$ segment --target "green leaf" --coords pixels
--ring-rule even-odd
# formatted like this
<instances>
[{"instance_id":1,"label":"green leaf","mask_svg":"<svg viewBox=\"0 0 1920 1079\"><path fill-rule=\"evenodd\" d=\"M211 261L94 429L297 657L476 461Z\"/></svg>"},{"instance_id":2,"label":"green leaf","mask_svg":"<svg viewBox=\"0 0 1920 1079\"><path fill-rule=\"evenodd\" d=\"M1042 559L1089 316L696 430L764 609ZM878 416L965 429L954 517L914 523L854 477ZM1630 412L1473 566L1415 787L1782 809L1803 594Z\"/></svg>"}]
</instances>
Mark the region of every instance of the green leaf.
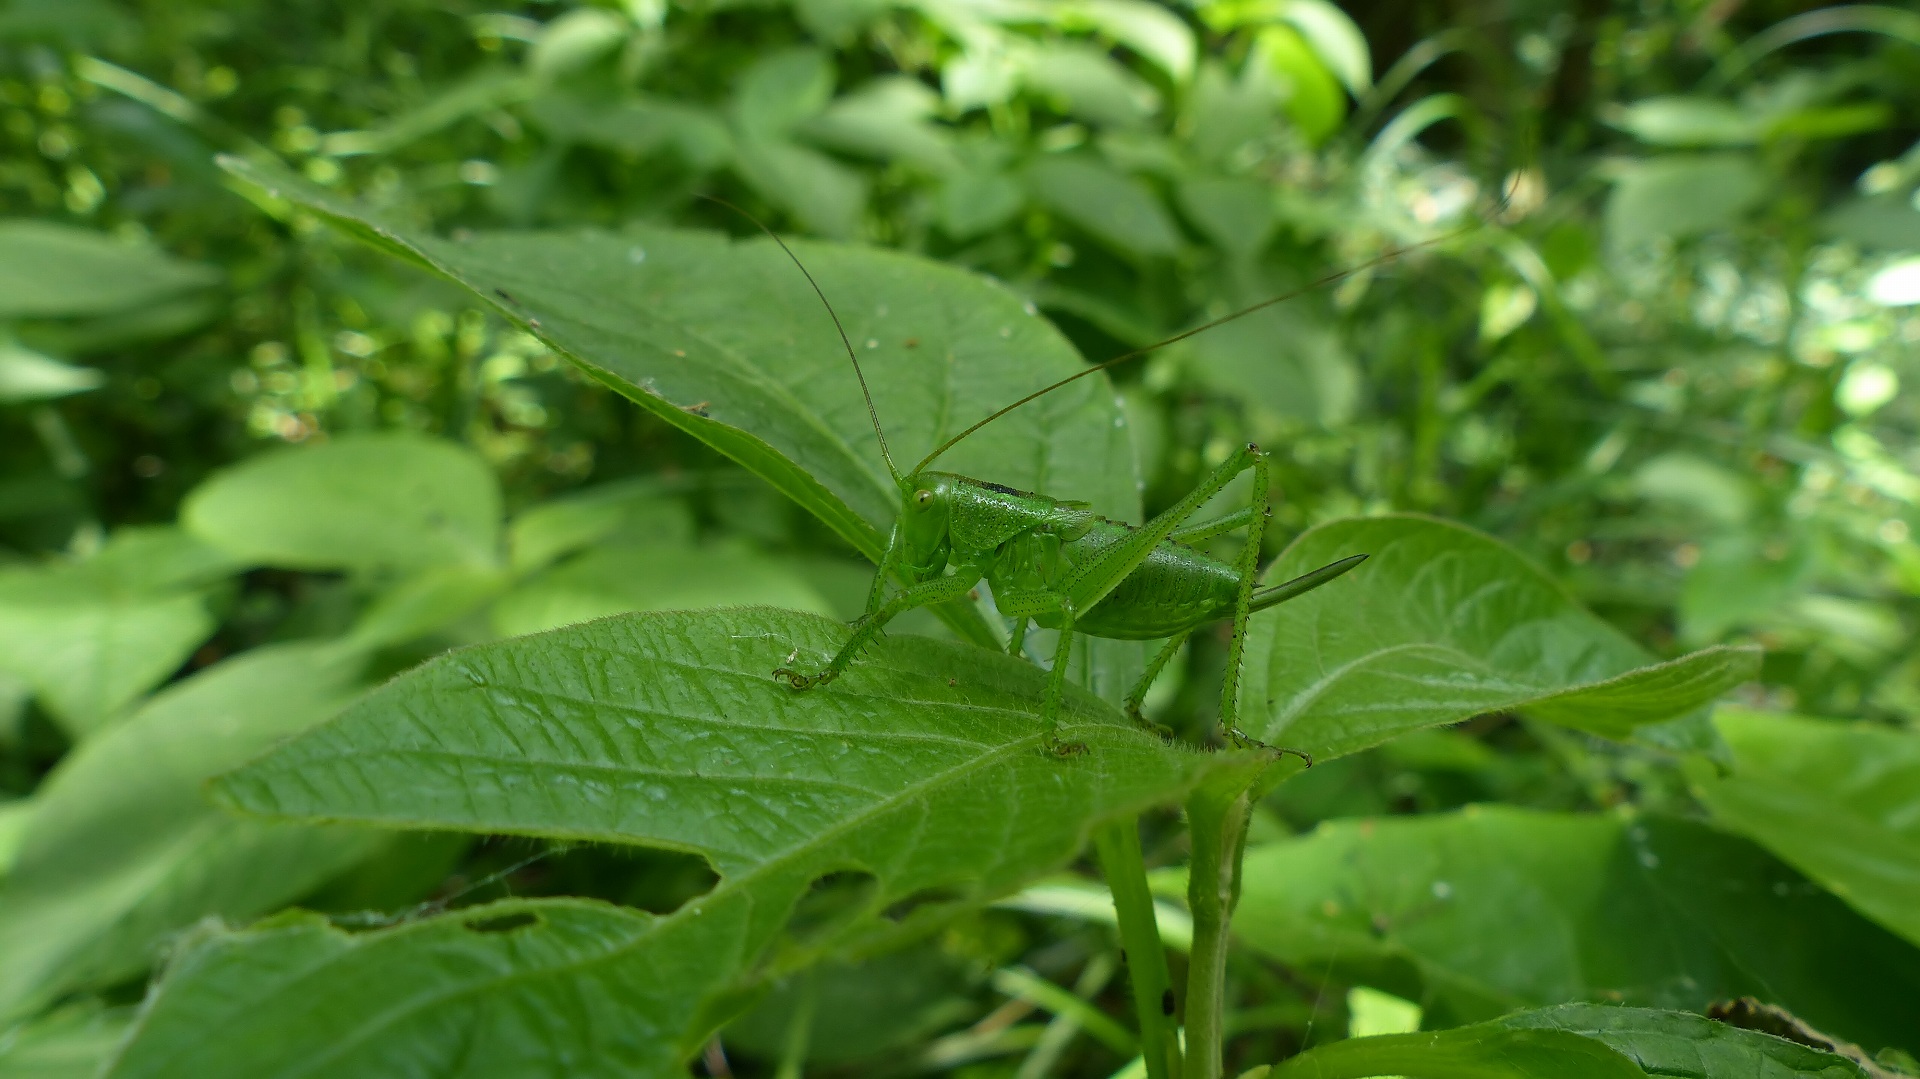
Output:
<instances>
[{"instance_id":1,"label":"green leaf","mask_svg":"<svg viewBox=\"0 0 1920 1079\"><path fill-rule=\"evenodd\" d=\"M718 167L732 156L732 138L725 124L709 110L680 102L644 99L607 102L548 95L531 102L526 109L532 121L556 139L598 146L633 155L652 155L671 149L695 169L703 171Z\"/></svg>"},{"instance_id":2,"label":"green leaf","mask_svg":"<svg viewBox=\"0 0 1920 1079\"><path fill-rule=\"evenodd\" d=\"M1364 34L1346 13L1329 0L1287 0L1280 13L1280 18L1303 36L1318 57L1348 92L1359 98L1372 87L1371 53Z\"/></svg>"},{"instance_id":3,"label":"green leaf","mask_svg":"<svg viewBox=\"0 0 1920 1079\"><path fill-rule=\"evenodd\" d=\"M1318 1047L1282 1062L1267 1073L1266 1079L1356 1079L1400 1073L1416 1079L1645 1079L1646 1074L1629 1059L1599 1041L1558 1030L1515 1029L1492 1023L1446 1030L1347 1039Z\"/></svg>"},{"instance_id":4,"label":"green leaf","mask_svg":"<svg viewBox=\"0 0 1920 1079\"><path fill-rule=\"evenodd\" d=\"M0 403L50 400L98 388L106 377L98 370L70 365L8 342L0 341Z\"/></svg>"},{"instance_id":5,"label":"green leaf","mask_svg":"<svg viewBox=\"0 0 1920 1079\"><path fill-rule=\"evenodd\" d=\"M408 433L347 434L322 444L289 448L256 457L218 473L188 494L180 515L185 527L206 542L257 563L305 569L413 569L449 565L486 566L497 561L500 542L500 493L491 469L473 451L453 443Z\"/></svg>"},{"instance_id":6,"label":"green leaf","mask_svg":"<svg viewBox=\"0 0 1920 1079\"><path fill-rule=\"evenodd\" d=\"M1283 111L1311 144L1317 145L1337 130L1346 115L1346 96L1333 74L1298 31L1291 26L1277 25L1261 29L1255 39L1255 54L1263 75L1278 82Z\"/></svg>"},{"instance_id":7,"label":"green leaf","mask_svg":"<svg viewBox=\"0 0 1920 1079\"><path fill-rule=\"evenodd\" d=\"M1762 202L1772 185L1752 159L1740 154L1672 154L1631 163L1619 171L1604 213L1608 242L1623 249L1664 237L1681 239L1723 229L1736 223Z\"/></svg>"},{"instance_id":8,"label":"green leaf","mask_svg":"<svg viewBox=\"0 0 1920 1079\"><path fill-rule=\"evenodd\" d=\"M1881 925L1920 945L1920 733L1875 725L1811 719L1723 707L1713 718L1735 759L1731 774L1697 781L1696 792L1723 824L1753 839Z\"/></svg>"},{"instance_id":9,"label":"green leaf","mask_svg":"<svg viewBox=\"0 0 1920 1079\"><path fill-rule=\"evenodd\" d=\"M1760 140L1761 126L1731 102L1710 98L1674 95L1649 98L1624 107L1609 122L1644 142L1659 146L1696 147L1729 147L1750 145Z\"/></svg>"},{"instance_id":10,"label":"green leaf","mask_svg":"<svg viewBox=\"0 0 1920 1079\"><path fill-rule=\"evenodd\" d=\"M823 110L831 97L836 77L828 53L808 46L775 52L758 59L742 76L732 105L734 121L741 135L750 140L780 140L792 132L801 122Z\"/></svg>"},{"instance_id":11,"label":"green leaf","mask_svg":"<svg viewBox=\"0 0 1920 1079\"><path fill-rule=\"evenodd\" d=\"M735 146L735 169L761 196L790 213L811 231L838 238L849 238L858 234L867 199L867 184L863 174L813 149L783 139L744 137Z\"/></svg>"},{"instance_id":12,"label":"green leaf","mask_svg":"<svg viewBox=\"0 0 1920 1079\"><path fill-rule=\"evenodd\" d=\"M877 559L901 497L881 462L856 380L817 296L783 253L768 241L735 243L715 234L656 229L625 233L499 234L452 242L417 237L379 224L357 209L297 180L228 159L233 174L300 202L348 232L457 281L527 325L563 354L648 409L739 462L819 517L869 558ZM794 242L793 247L836 306L863 360L878 411L903 469L946 437L1021 395L1081 369L1081 361L1065 339L1006 290L973 275L915 258L856 248ZM1139 503L1130 440L1111 384L1096 375L1013 413L943 457L940 467L1059 497L1085 499L1110 516L1137 519Z\"/></svg>"},{"instance_id":13,"label":"green leaf","mask_svg":"<svg viewBox=\"0 0 1920 1079\"><path fill-rule=\"evenodd\" d=\"M1181 179L1176 191L1179 207L1185 216L1223 250L1242 256L1254 255L1265 246L1278 224L1271 188L1261 181L1244 178L1196 177Z\"/></svg>"},{"instance_id":14,"label":"green leaf","mask_svg":"<svg viewBox=\"0 0 1920 1079\"><path fill-rule=\"evenodd\" d=\"M27 1013L66 990L108 984L142 971L169 936L209 915L249 918L292 900L365 854L380 840L378 833L233 819L205 804L203 780L244 761L278 739L326 717L357 688L361 660L337 648L302 644L267 647L217 665L160 695L117 727L85 742L61 763L37 791L14 870L0 881L0 1019Z\"/></svg>"},{"instance_id":15,"label":"green leaf","mask_svg":"<svg viewBox=\"0 0 1920 1079\"><path fill-rule=\"evenodd\" d=\"M701 546L656 544L606 546L592 550L532 578L498 601L492 614L495 631L506 636L534 633L565 625L635 611L689 610L712 607L758 604L831 615L833 609L811 584L792 570L740 543Z\"/></svg>"},{"instance_id":16,"label":"green leaf","mask_svg":"<svg viewBox=\"0 0 1920 1079\"><path fill-rule=\"evenodd\" d=\"M189 291L209 287L221 280L217 270L179 261L152 247L125 244L99 232L37 220L0 219L0 319L67 317L102 315L146 305Z\"/></svg>"},{"instance_id":17,"label":"green leaf","mask_svg":"<svg viewBox=\"0 0 1920 1079\"><path fill-rule=\"evenodd\" d=\"M955 239L970 239L1000 226L1013 218L1025 204L1025 190L1015 178L994 170L970 170L948 176L940 187L935 199L940 227Z\"/></svg>"},{"instance_id":18,"label":"green leaf","mask_svg":"<svg viewBox=\"0 0 1920 1079\"><path fill-rule=\"evenodd\" d=\"M1307 837L1254 847L1244 856L1244 888L1233 929L1248 948L1318 977L1328 971L1423 1002L1434 1022L1487 1020L1513 1008L1588 1000L1699 1010L1714 1001L1750 995L1782 1005L1820 1028L1872 1047L1910 1043L1914 1032L1912 1000L1920 999L1920 951L1865 920L1749 842L1696 823L1658 816L1581 816L1489 806L1444 815L1328 823Z\"/></svg>"},{"instance_id":19,"label":"green leaf","mask_svg":"<svg viewBox=\"0 0 1920 1079\"><path fill-rule=\"evenodd\" d=\"M64 1008L0 1035L0 1079L94 1079L111 1057L131 1026L131 1008L104 1009L87 1003Z\"/></svg>"},{"instance_id":20,"label":"green leaf","mask_svg":"<svg viewBox=\"0 0 1920 1079\"><path fill-rule=\"evenodd\" d=\"M1592 1038L1626 1055L1651 1075L1681 1077L1685 1079L1868 1079L1865 1070L1846 1058L1763 1033L1741 1029L1691 1013L1587 1004L1571 1004L1508 1015L1498 1025L1518 1029L1564 1031Z\"/></svg>"},{"instance_id":21,"label":"green leaf","mask_svg":"<svg viewBox=\"0 0 1920 1079\"><path fill-rule=\"evenodd\" d=\"M1139 78L1098 46L1072 41L1045 41L1015 53L1023 85L1063 113L1104 127L1130 127L1142 124L1153 116L1159 105L1159 97L1150 84Z\"/></svg>"},{"instance_id":22,"label":"green leaf","mask_svg":"<svg viewBox=\"0 0 1920 1079\"><path fill-rule=\"evenodd\" d=\"M695 527L690 509L681 500L662 494L659 483L647 480L599 485L572 495L540 503L518 514L509 524L507 538L511 570L522 574L545 567L560 557L616 536L621 542L691 543Z\"/></svg>"},{"instance_id":23,"label":"green leaf","mask_svg":"<svg viewBox=\"0 0 1920 1079\"><path fill-rule=\"evenodd\" d=\"M919 81L906 76L882 76L835 100L822 112L804 123L798 131L807 139L844 152L859 154L886 161L904 160L941 175L961 167L946 131L931 122L940 102L937 93Z\"/></svg>"},{"instance_id":24,"label":"green leaf","mask_svg":"<svg viewBox=\"0 0 1920 1079\"><path fill-rule=\"evenodd\" d=\"M123 708L172 674L216 627L199 587L237 568L235 561L171 527L123 530L90 560L0 571L0 667L29 684L48 711L75 738L102 727Z\"/></svg>"},{"instance_id":25,"label":"green leaf","mask_svg":"<svg viewBox=\"0 0 1920 1079\"><path fill-rule=\"evenodd\" d=\"M1179 231L1156 194L1143 183L1090 156L1043 157L1027 167L1026 180L1035 199L1068 221L1121 251L1144 256L1169 256L1177 253L1183 244Z\"/></svg>"},{"instance_id":26,"label":"green leaf","mask_svg":"<svg viewBox=\"0 0 1920 1079\"><path fill-rule=\"evenodd\" d=\"M255 976L218 974L194 959L173 977L117 1074L139 1075L170 1067L201 1076L267 1076L308 1061L285 1040L296 1036L352 1055L344 1073L374 1071L369 1061L462 1051L478 1036L493 1048L465 1058L488 1074L525 1074L528 1060L587 1060L636 1074L676 1074L745 984L802 965L830 946L860 953L913 934L959 907L986 902L1064 864L1099 820L1177 797L1206 771L1245 760L1166 747L1095 698L1070 690L1063 734L1088 750L1065 759L1046 751L1036 705L1045 674L1028 663L966 645L888 637L833 684L797 695L769 677L776 665L820 662L845 637L845 626L793 612L752 609L626 616L450 653L397 678L319 728L215 783L216 796L253 813L653 845L699 853L721 874L717 887L659 920L586 903L525 905L545 921L502 936L520 943L479 966L424 965L412 940L471 940L462 915L350 940L310 927L285 947L270 943L275 930L235 938L215 950L250 955ZM536 1014L549 999L593 1000L605 1015L570 1027L501 1024L502 1014ZM368 993L354 987L390 980L431 985L436 999L472 999L472 1006L420 1016L415 994ZM346 953L357 957L324 994L309 973L281 987L272 971L328 970ZM244 1001L218 1041L187 1035L207 1012ZM554 953L579 946L592 954L561 964ZM804 895L786 944L773 946ZM288 1029L287 1009L303 1009L307 1017Z\"/></svg>"},{"instance_id":27,"label":"green leaf","mask_svg":"<svg viewBox=\"0 0 1920 1079\"><path fill-rule=\"evenodd\" d=\"M1041 6L1065 29L1090 29L1111 38L1158 66L1176 83L1184 83L1191 77L1195 63L1196 44L1193 31L1179 16L1160 4L1139 0L1058 0Z\"/></svg>"},{"instance_id":28,"label":"green leaf","mask_svg":"<svg viewBox=\"0 0 1920 1079\"><path fill-rule=\"evenodd\" d=\"M1266 580L1280 582L1352 554L1369 554L1369 561L1340 581L1255 617L1249 631L1242 714L1253 736L1327 758L1358 751L1405 732L1490 712L1517 710L1541 719L1612 738L1625 738L1637 727L1679 717L1710 702L1756 674L1760 652L1755 648L1713 647L1662 663L1584 608L1542 571L1500 541L1455 524L1414 515L1338 521L1303 533L1267 570Z\"/></svg>"},{"instance_id":29,"label":"green leaf","mask_svg":"<svg viewBox=\"0 0 1920 1079\"><path fill-rule=\"evenodd\" d=\"M546 23L527 55L527 67L530 73L544 80L559 78L580 70L619 48L633 31L633 24L608 10L585 7L566 12Z\"/></svg>"}]
</instances>

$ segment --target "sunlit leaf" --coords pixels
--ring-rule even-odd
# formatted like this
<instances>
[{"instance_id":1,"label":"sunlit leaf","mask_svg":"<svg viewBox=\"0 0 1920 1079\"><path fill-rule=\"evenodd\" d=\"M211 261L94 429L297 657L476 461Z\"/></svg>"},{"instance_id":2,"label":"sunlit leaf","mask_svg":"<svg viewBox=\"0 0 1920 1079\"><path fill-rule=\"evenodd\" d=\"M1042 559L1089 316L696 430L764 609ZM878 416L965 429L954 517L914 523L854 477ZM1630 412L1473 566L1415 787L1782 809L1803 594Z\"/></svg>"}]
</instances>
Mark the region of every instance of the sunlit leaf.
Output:
<instances>
[{"instance_id":1,"label":"sunlit leaf","mask_svg":"<svg viewBox=\"0 0 1920 1079\"><path fill-rule=\"evenodd\" d=\"M0 1079L95 1079L124 1037L131 1023L131 1008L107 1009L83 1003L58 1010L0 1036Z\"/></svg>"},{"instance_id":2,"label":"sunlit leaf","mask_svg":"<svg viewBox=\"0 0 1920 1079\"><path fill-rule=\"evenodd\" d=\"M501 234L454 243L402 233L297 180L229 160L228 168L312 208L346 230L463 283L629 397L763 476L871 557L877 557L900 498L881 461L860 392L826 312L791 262L768 241L734 243L714 234L654 229L613 233ZM899 465L905 468L939 441L1024 393L1078 370L1081 363L1067 341L1007 291L969 274L897 254L798 242L793 247L832 300L859 351ZM1088 499L1113 517L1137 517L1138 497L1125 421L1108 383L1094 377L1018 411L940 459L942 467L1061 497Z\"/></svg>"},{"instance_id":3,"label":"sunlit leaf","mask_svg":"<svg viewBox=\"0 0 1920 1079\"><path fill-rule=\"evenodd\" d=\"M766 608L616 618L452 653L398 678L325 725L216 783L220 797L253 813L655 845L701 853L721 875L714 890L661 919L570 900L519 907L541 920L506 933L474 933L462 927L508 911L457 915L354 939L312 925L263 930L215 943L175 974L116 1074L187 1068L199 1076L268 1075L309 1062L288 1040L334 1049L346 1071L378 1071L377 1061L443 1058L482 1036L493 1049L467 1058L493 1075L525 1074L533 1061L590 1061L640 1074L669 1074L702 1043L726 996L744 983L808 961L828 944L896 940L960 905L985 902L1059 866L1081 846L1093 821L1178 796L1205 770L1235 761L1167 747L1091 697L1071 692L1064 736L1088 748L1065 758L1044 750L1036 703L1044 673L1006 655L908 637L885 639L835 683L797 695L769 677L775 665L818 662L846 633L843 625ZM474 953L480 965L423 963L421 948ZM401 986L464 1003L421 1014ZM593 1000L604 1016L555 1009L554 1000ZM785 944L773 947L796 901L812 889ZM194 1034L214 1013L227 1035L215 1041ZM361 990L392 969L394 993Z\"/></svg>"},{"instance_id":4,"label":"sunlit leaf","mask_svg":"<svg viewBox=\"0 0 1920 1079\"><path fill-rule=\"evenodd\" d=\"M1338 521L1304 533L1265 573L1276 584L1349 555L1368 554L1368 561L1339 581L1255 617L1250 630L1242 709L1243 723L1256 738L1329 757L1357 751L1408 731L1495 711L1515 711L1607 737L1626 738L1637 727L1683 716L1755 675L1759 650L1719 646L1660 663L1624 635L1578 605L1561 587L1507 545L1459 525L1412 515Z\"/></svg>"},{"instance_id":5,"label":"sunlit leaf","mask_svg":"<svg viewBox=\"0 0 1920 1079\"><path fill-rule=\"evenodd\" d=\"M346 435L321 445L287 448L249 460L218 473L189 494L181 510L182 523L195 535L218 548L259 563L298 568L411 569L449 564L488 565L499 557L500 493L491 469L474 452L455 443L399 432Z\"/></svg>"},{"instance_id":6,"label":"sunlit leaf","mask_svg":"<svg viewBox=\"0 0 1920 1079\"><path fill-rule=\"evenodd\" d=\"M1736 154L1672 154L1631 163L1619 170L1605 213L1608 242L1622 249L1663 237L1679 239L1719 230L1739 221L1765 198L1769 182L1750 158Z\"/></svg>"}]
</instances>

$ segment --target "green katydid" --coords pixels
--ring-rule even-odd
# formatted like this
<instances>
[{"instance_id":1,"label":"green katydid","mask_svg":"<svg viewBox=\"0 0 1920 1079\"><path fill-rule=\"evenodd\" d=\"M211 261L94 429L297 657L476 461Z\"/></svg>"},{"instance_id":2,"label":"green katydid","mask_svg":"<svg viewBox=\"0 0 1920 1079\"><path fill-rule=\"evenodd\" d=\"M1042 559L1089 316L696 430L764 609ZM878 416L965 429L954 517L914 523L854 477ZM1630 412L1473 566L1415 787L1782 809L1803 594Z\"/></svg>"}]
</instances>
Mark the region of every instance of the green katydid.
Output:
<instances>
[{"instance_id":1,"label":"green katydid","mask_svg":"<svg viewBox=\"0 0 1920 1079\"><path fill-rule=\"evenodd\" d=\"M938 445L905 475L896 466L855 351L823 291L779 235L760 225L799 267L831 316L859 382L882 457L901 495L900 510L854 632L823 669L811 675L784 667L772 673L798 692L836 680L892 618L916 607L959 599L986 581L998 612L1013 621L1007 650L1020 655L1029 624L1059 631L1042 705L1048 749L1065 756L1084 748L1057 735L1074 633L1125 640L1167 639L1127 696L1126 711L1140 725L1157 730L1140 712L1147 691L1190 634L1202 626L1231 619L1232 630L1220 712L1224 733L1238 744L1255 744L1237 726L1238 683L1248 617L1332 581L1359 565L1368 555L1359 552L1281 584L1257 588L1256 562L1271 509L1267 456L1251 442L1230 455L1190 494L1140 527L1099 517L1086 505L930 468L951 447L1009 412L1077 380L1399 256L1412 248L1397 250L1154 344L1086 368L1007 405ZM1253 471L1252 497L1246 508L1210 522L1180 527L1241 472ZM1231 564L1188 545L1244 527L1247 542ZM889 583L897 577L905 586L890 597Z\"/></svg>"}]
</instances>

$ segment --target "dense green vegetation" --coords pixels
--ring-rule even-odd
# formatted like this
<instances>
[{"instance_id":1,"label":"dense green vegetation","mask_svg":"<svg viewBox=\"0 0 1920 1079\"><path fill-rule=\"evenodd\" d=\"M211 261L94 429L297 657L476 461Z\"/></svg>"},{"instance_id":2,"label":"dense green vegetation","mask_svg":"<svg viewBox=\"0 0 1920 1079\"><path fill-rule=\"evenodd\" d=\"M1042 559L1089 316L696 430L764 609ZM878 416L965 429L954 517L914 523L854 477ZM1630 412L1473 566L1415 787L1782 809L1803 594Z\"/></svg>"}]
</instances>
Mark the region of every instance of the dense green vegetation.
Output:
<instances>
[{"instance_id":1,"label":"dense green vegetation","mask_svg":"<svg viewBox=\"0 0 1920 1079\"><path fill-rule=\"evenodd\" d=\"M0 1L0 1078L67 1076L1223 1076L1920 1076L1920 407L1902 385L1920 375L1920 15L1894 7L1722 2L1335 6L1325 0L623 0L619 3ZM777 228L838 311L899 465L1053 380L1282 294L1291 298L1050 393L957 445L940 467L1139 522L1175 504L1248 440L1271 454L1270 583L1364 552L1358 571L1251 620L1237 702L1248 746L1218 732L1229 626L1190 637L1145 702L1165 741L1121 713L1154 641L1076 645L1060 755L1039 718L1052 634L1037 629L1015 657L990 594L906 614L835 683L794 694L771 670L827 662L860 612L901 504L834 325L804 277L747 215ZM1247 505L1248 473L1198 516ZM1204 543L1231 560L1242 531Z\"/></svg>"}]
</instances>

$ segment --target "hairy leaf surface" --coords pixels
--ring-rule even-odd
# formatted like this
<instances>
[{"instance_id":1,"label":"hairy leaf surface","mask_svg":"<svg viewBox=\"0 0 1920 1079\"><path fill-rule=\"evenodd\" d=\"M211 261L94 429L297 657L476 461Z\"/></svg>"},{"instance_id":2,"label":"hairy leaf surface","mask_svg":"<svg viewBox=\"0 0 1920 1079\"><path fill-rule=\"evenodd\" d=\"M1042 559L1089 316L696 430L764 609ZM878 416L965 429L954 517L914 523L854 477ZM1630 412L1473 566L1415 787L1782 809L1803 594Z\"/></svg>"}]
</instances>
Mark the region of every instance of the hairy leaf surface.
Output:
<instances>
[{"instance_id":1,"label":"hairy leaf surface","mask_svg":"<svg viewBox=\"0 0 1920 1079\"><path fill-rule=\"evenodd\" d=\"M1453 1029L1347 1039L1324 1045L1289 1059L1270 1070L1263 1079L1360 1079L1397 1074L1423 1079L1643 1079L1647 1074L1627 1057L1596 1040L1559 1030L1514 1029L1490 1023Z\"/></svg>"},{"instance_id":2,"label":"hairy leaf surface","mask_svg":"<svg viewBox=\"0 0 1920 1079\"><path fill-rule=\"evenodd\" d=\"M1910 1043L1920 1019L1920 952L1854 912L1750 843L1699 824L1661 817L1581 816L1489 807L1432 817L1357 821L1324 825L1311 836L1248 850L1235 931L1253 949L1310 972L1340 967L1426 1004L1431 1013L1460 1021L1487 1018L1516 1007L1593 1000L1700 1010L1713 1001L1750 994L1786 1007L1819 1028L1875 1048Z\"/></svg>"},{"instance_id":3,"label":"hairy leaf surface","mask_svg":"<svg viewBox=\"0 0 1920 1079\"><path fill-rule=\"evenodd\" d=\"M1707 778L1696 786L1718 820L1755 840L1888 929L1920 945L1920 733L1868 724L1809 719L1729 708L1715 714L1715 723L1735 756L1732 774Z\"/></svg>"},{"instance_id":4,"label":"hairy leaf surface","mask_svg":"<svg viewBox=\"0 0 1920 1079\"><path fill-rule=\"evenodd\" d=\"M1693 1013L1587 1004L1571 1004L1524 1012L1501 1019L1498 1025L1518 1029L1567 1031L1595 1039L1629 1057L1650 1075L1679 1077L1683 1079L1866 1079L1866 1070L1846 1058L1763 1033L1737 1028Z\"/></svg>"},{"instance_id":5,"label":"hairy leaf surface","mask_svg":"<svg viewBox=\"0 0 1920 1079\"><path fill-rule=\"evenodd\" d=\"M1416 515L1336 521L1301 535L1264 574L1268 582L1284 581L1353 553L1372 557L1341 580L1255 617L1249 631L1242 715L1255 737L1327 758L1355 752L1408 731L1495 711L1514 710L1605 737L1628 737L1637 727L1683 716L1756 674L1759 650L1717 646L1662 663L1581 606L1557 584L1506 545L1462 526Z\"/></svg>"},{"instance_id":6,"label":"hairy leaf surface","mask_svg":"<svg viewBox=\"0 0 1920 1079\"><path fill-rule=\"evenodd\" d=\"M722 876L715 889L661 920L576 904L632 939L604 956L507 977L492 1007L548 1016L546 1000L595 998L603 978L623 986L603 997L623 1018L575 1029L553 1014L514 1055L464 1057L450 1075L524 1075L535 1059L667 1075L701 1043L728 994L754 979L808 961L828 945L857 951L911 933L956 905L985 902L1065 863L1099 819L1177 797L1205 771L1240 760L1171 748L1135 728L1097 698L1071 691L1062 735L1087 749L1064 759L1045 750L1036 708L1044 674L1027 663L960 644L905 637L885 639L834 684L796 694L769 677L776 665L822 663L846 632L841 624L791 611L744 609L623 616L447 654L403 675L319 727L215 783L218 796L246 810L273 815L646 844L701 853ZM484 1016L456 1010L414 1031L372 997L352 993L315 1011L328 1042L353 1043L382 1060L454 1051ZM169 991L184 1009L205 994L259 997L266 987L182 976ZM367 939L362 981L414 962L406 947ZM211 1045L190 1069L203 1076L283 1074L229 1067ZM468 979L496 976L487 968L444 970L444 994L481 993ZM542 955L559 946L548 922L513 937ZM610 1045L587 1041L620 1026L658 1035ZM150 1066L138 1042L125 1075Z\"/></svg>"}]
</instances>

